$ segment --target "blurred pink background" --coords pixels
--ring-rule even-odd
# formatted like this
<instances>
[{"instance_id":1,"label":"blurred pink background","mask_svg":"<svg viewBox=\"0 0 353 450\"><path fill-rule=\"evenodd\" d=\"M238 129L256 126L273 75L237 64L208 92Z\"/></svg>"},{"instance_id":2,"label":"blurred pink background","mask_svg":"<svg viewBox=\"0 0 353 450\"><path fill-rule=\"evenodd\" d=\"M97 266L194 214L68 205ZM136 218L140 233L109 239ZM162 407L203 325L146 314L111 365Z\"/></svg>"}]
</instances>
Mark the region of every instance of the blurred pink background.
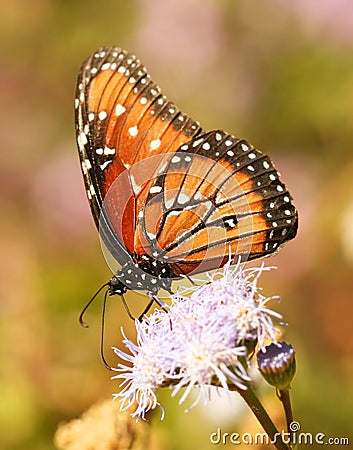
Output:
<instances>
[{"instance_id":1,"label":"blurred pink background","mask_svg":"<svg viewBox=\"0 0 353 450\"><path fill-rule=\"evenodd\" d=\"M266 263L279 267L262 278L265 293L281 295L282 303L272 306L283 314L289 324L283 335L297 350L298 371L292 389L295 416L304 431L322 432L329 436L351 436L352 411L353 215L353 4L346 0L302 0L295 2L275 1L152 0L85 2L64 2L56 0L18 0L0 5L1 36L0 181L1 232L0 337L1 360L0 381L0 449L54 449L53 436L58 423L78 415L99 398L108 397L118 389L99 361L100 302L89 310L87 319L91 326L88 331L78 326L78 315L95 290L112 276L102 256L98 237L85 196L76 147L73 122L73 100L77 71L82 61L100 45L118 45L137 54L166 95L206 129L220 128L246 139L271 156L294 197L300 219L299 236ZM187 415L167 391L160 394L166 407L166 421L151 418L151 426L160 431L166 449L214 448L208 437L217 425L209 418L217 413L217 406L198 407ZM120 344L120 325L132 336L133 327L116 297L108 305L107 346ZM255 426L247 410L235 405L228 414L235 419L225 427L233 432ZM129 302L143 307L144 297L128 294ZM263 387L263 396L273 396L273 390ZM201 425L195 430L193 420Z\"/></svg>"}]
</instances>

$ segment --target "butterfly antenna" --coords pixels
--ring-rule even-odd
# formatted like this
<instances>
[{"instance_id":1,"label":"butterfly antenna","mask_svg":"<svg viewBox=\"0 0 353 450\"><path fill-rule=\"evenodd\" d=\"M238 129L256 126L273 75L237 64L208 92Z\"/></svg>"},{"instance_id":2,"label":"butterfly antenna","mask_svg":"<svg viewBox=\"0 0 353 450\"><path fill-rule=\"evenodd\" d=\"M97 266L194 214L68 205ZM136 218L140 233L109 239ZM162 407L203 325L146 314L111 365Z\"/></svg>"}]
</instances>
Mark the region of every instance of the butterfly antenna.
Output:
<instances>
[{"instance_id":1,"label":"butterfly antenna","mask_svg":"<svg viewBox=\"0 0 353 450\"><path fill-rule=\"evenodd\" d=\"M82 327L88 328L89 327L87 323L83 320L83 317L85 313L88 308L92 303L94 300L103 289L105 287L109 285L109 283L105 283L100 287L90 300L85 306L82 311L79 317L79 321Z\"/></svg>"},{"instance_id":2,"label":"butterfly antenna","mask_svg":"<svg viewBox=\"0 0 353 450\"><path fill-rule=\"evenodd\" d=\"M104 345L105 325L105 320L106 306L108 293L108 289L105 293L103 303L102 313L101 332L100 353L102 362L107 369L111 371L114 370L107 362L105 357L104 354Z\"/></svg>"}]
</instances>

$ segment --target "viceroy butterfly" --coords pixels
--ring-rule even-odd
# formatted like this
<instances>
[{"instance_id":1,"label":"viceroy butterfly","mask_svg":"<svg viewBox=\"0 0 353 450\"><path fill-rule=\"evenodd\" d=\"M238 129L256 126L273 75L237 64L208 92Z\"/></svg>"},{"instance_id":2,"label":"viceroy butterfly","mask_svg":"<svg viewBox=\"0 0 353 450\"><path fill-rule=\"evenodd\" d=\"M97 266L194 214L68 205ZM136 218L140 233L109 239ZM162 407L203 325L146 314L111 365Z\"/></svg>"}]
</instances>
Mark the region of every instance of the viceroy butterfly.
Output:
<instances>
[{"instance_id":1,"label":"viceroy butterfly","mask_svg":"<svg viewBox=\"0 0 353 450\"><path fill-rule=\"evenodd\" d=\"M160 89L151 79L146 69L135 56L117 47L105 47L92 54L83 64L78 75L75 103L75 119L77 142L87 194L95 222L109 251L122 266L106 285L110 294L122 295L128 290L146 290L153 301L161 288L171 292L171 280L221 267L231 258L237 257L245 261L269 255L277 251L283 243L295 237L298 224L297 213L289 193L270 159L246 141L232 136L220 130L204 132L198 123L184 114L162 94Z\"/></svg>"}]
</instances>

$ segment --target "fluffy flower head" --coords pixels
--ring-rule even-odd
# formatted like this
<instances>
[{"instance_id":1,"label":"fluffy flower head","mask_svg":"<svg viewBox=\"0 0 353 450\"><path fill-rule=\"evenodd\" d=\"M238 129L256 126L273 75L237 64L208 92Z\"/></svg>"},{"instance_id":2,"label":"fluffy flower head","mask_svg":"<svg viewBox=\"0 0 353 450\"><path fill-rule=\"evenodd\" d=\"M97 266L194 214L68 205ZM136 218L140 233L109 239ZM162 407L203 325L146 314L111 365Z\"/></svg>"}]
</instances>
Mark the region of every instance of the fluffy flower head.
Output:
<instances>
[{"instance_id":1,"label":"fluffy flower head","mask_svg":"<svg viewBox=\"0 0 353 450\"><path fill-rule=\"evenodd\" d=\"M226 389L231 385L237 389L246 389L246 384L250 379L247 373L249 341L263 349L265 340L274 341L276 333L274 322L282 319L279 314L267 308L267 303L274 297L268 298L262 295L257 283L262 272L269 269L263 265L257 269L243 269L238 263L233 269L228 263L220 273L209 277L209 282L201 287L182 291L172 296L172 303L167 312L157 309L141 322L136 321L137 345L124 337L124 343L129 353L114 349L120 358L129 364L120 363L115 370L119 373L113 379L122 379L121 385L122 389L114 398L120 399L122 409L126 409L134 403L138 403L134 416L144 417L145 413L158 405L156 392L159 387L170 386L175 396L182 388L186 388L179 401L183 403L194 386L199 389L198 399L202 397L207 401L209 385L213 384Z\"/></svg>"}]
</instances>

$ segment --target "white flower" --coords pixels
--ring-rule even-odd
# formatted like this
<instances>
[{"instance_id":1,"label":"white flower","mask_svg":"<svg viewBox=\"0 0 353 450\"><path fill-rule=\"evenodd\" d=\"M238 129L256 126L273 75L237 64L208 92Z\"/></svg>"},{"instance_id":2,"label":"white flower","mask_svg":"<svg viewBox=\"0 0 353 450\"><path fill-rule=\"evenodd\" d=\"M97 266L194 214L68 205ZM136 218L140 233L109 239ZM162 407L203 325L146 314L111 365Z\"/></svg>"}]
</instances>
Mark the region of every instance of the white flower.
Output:
<instances>
[{"instance_id":1,"label":"white flower","mask_svg":"<svg viewBox=\"0 0 353 450\"><path fill-rule=\"evenodd\" d=\"M144 418L145 413L159 404L155 393L157 388L162 384L168 374L163 372L167 366L168 356L156 351L159 346L158 338L162 336L152 336L145 332L144 327L136 319L137 341L137 345L130 341L124 336L124 343L129 350L131 354L127 354L116 348L113 349L119 357L132 365L119 364L117 371L121 373L112 378L122 378L123 380L120 386L124 388L120 393L114 395L114 399L121 398L121 409L124 410L137 403L137 408L132 416L141 416Z\"/></svg>"},{"instance_id":2,"label":"white flower","mask_svg":"<svg viewBox=\"0 0 353 450\"><path fill-rule=\"evenodd\" d=\"M183 403L194 386L200 390L195 404L202 397L207 401L209 392L208 387L213 384L226 389L231 385L239 389L246 389L246 382L250 380L247 373L248 359L247 342L252 341L262 349L266 340L274 341L277 330L272 321L282 319L279 314L267 308L267 303L276 296L267 298L261 294L257 282L262 272L269 269L263 265L257 269L242 269L239 263L232 270L227 263L222 272L209 277L209 283L196 289L191 289L188 296L178 294L172 295L172 303L168 312L158 309L140 323L136 320L137 345L124 337L124 343L130 353L114 349L120 358L127 361L129 365L120 363L115 370L119 373L112 378L123 380L121 384L122 390L113 396L121 401L121 408L125 409L137 402L137 408L133 415L144 418L145 413L158 405L156 390L162 386L171 386L174 397L182 388L186 388L178 403Z\"/></svg>"}]
</instances>

